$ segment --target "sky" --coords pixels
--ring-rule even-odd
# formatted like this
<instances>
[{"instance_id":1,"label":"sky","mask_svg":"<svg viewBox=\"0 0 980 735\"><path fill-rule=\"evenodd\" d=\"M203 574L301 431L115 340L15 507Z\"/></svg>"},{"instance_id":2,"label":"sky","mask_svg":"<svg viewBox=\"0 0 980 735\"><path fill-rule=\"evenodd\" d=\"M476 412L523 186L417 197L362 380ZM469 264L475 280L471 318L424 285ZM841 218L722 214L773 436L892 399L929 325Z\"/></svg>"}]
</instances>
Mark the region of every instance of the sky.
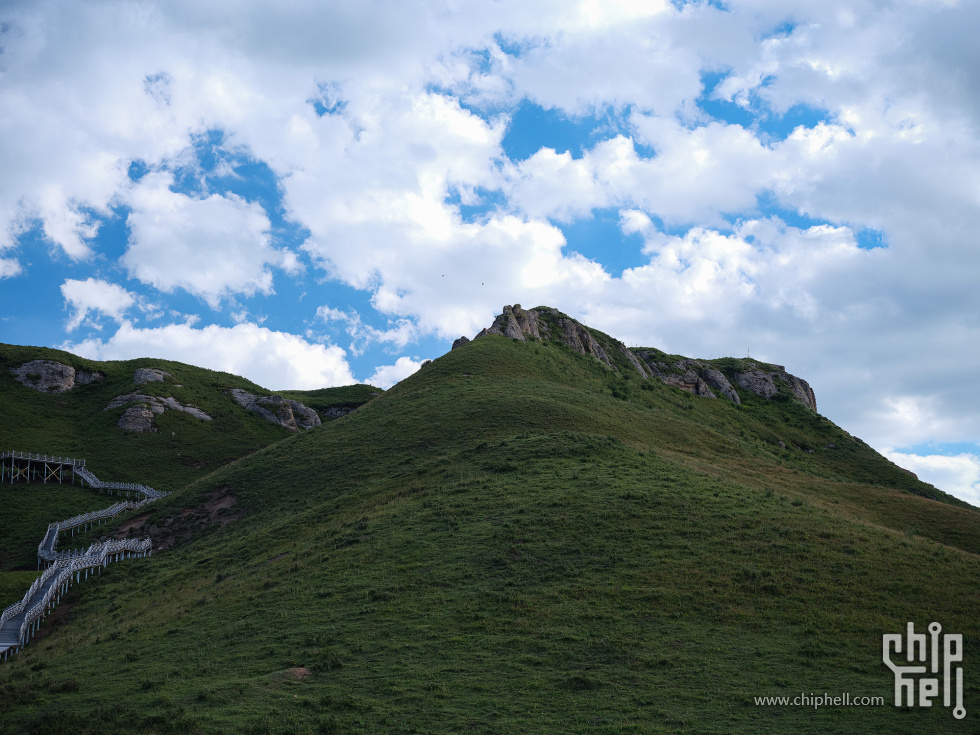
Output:
<instances>
[{"instance_id":1,"label":"sky","mask_svg":"<svg viewBox=\"0 0 980 735\"><path fill-rule=\"evenodd\" d=\"M695 2L644 0L461 0L99 1L2 0L0 12L0 342L58 347L92 359L167 358L241 374L270 389L308 389L361 382L388 387L490 323L504 304L550 305L627 343L695 357L746 356L780 364L812 384L821 413L930 483L980 505L980 322L980 43L980 3L949 0L760 0Z\"/></svg>"}]
</instances>

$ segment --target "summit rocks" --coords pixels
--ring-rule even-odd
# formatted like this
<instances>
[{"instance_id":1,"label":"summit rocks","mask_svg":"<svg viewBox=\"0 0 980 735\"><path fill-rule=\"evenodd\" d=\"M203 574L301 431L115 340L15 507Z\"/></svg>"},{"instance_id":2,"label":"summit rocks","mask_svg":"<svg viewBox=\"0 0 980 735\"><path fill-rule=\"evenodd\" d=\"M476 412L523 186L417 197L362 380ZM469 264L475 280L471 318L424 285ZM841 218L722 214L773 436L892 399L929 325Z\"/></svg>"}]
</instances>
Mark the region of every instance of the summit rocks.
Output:
<instances>
[{"instance_id":1,"label":"summit rocks","mask_svg":"<svg viewBox=\"0 0 980 735\"><path fill-rule=\"evenodd\" d=\"M636 372L644 379L656 378L664 383L692 393L700 397L714 399L720 395L737 404L743 403L738 389L771 400L780 393L780 384L785 385L792 397L812 410L817 411L815 393L806 381L785 371L785 367L744 359L700 360L666 354L654 348L627 348L623 343L584 325L551 307L538 307L526 310L516 304L503 307L501 315L496 316L491 326L480 331L474 339L490 335L498 335L520 341L545 340L557 342L580 354L595 358L611 369L624 374ZM454 341L452 349L464 347L469 341L465 336Z\"/></svg>"}]
</instances>

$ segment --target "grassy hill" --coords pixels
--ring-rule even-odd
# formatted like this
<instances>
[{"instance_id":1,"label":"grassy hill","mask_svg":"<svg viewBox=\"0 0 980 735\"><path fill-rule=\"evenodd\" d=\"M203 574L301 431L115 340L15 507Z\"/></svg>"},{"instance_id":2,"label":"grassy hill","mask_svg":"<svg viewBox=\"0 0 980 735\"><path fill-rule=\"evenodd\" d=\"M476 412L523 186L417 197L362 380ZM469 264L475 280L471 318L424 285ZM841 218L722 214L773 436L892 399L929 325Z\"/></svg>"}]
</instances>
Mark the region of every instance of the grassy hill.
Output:
<instances>
[{"instance_id":1,"label":"grassy hill","mask_svg":"<svg viewBox=\"0 0 980 735\"><path fill-rule=\"evenodd\" d=\"M706 399L607 366L557 344L487 336L452 351L347 417L266 447L192 482L129 523L129 534L151 533L162 554L116 565L70 593L56 624L0 671L0 731L340 733L974 732L980 680L971 673L979 648L980 513L914 479L831 422L794 401L742 396L742 404ZM881 635L934 621L965 636L967 720L955 721L946 707L899 709L892 706L893 677L881 662ZM857 708L756 707L754 696L812 693L885 696L886 706Z\"/></svg>"},{"instance_id":2,"label":"grassy hill","mask_svg":"<svg viewBox=\"0 0 980 735\"><path fill-rule=\"evenodd\" d=\"M243 409L225 392L230 388L241 388L262 396L271 392L241 377L166 360L150 359L104 362L87 360L59 350L0 344L0 402L4 409L0 424L0 450L16 450L88 459L90 469L102 480L144 483L163 491L174 491L232 461L290 436L289 431ZM0 486L0 506L5 510L0 525L0 570L35 568L37 544L49 522L108 505L106 497L78 487ZM105 410L114 397L136 392L153 396L172 396L183 404L197 406L215 419L205 422L181 412L169 410L153 418L159 429L156 433L132 433L116 426L126 406ZM105 375L105 379L61 393L42 393L20 384L9 369L33 360L50 360ZM319 411L321 405L360 406L382 391L371 386L359 385L315 391L289 391L287 397L301 402L309 397L311 407ZM136 368L159 368L171 374L167 381L133 385Z\"/></svg>"}]
</instances>

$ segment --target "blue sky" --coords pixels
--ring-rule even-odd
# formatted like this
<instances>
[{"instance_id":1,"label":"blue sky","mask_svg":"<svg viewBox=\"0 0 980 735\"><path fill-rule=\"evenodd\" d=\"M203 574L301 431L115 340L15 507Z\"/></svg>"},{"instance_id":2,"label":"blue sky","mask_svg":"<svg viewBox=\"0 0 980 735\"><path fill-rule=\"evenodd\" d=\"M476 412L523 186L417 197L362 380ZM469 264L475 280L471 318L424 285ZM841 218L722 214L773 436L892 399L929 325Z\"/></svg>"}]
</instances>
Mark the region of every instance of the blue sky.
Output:
<instances>
[{"instance_id":1,"label":"blue sky","mask_svg":"<svg viewBox=\"0 0 980 735\"><path fill-rule=\"evenodd\" d=\"M929 481L980 503L980 401L963 384L979 367L976 229L980 218L980 94L974 45L960 30L978 25L978 8L961 3L897 5L885 13L872 3L691 2L499 2L491 10L478 4L346 2L310 4L81 3L6 3L0 11L0 168L0 341L61 347L98 360L158 355L240 373L270 388L311 388L363 380L387 387L489 323L504 304L553 305L627 342L695 356L752 355L784 365L813 384L822 413Z\"/></svg>"}]
</instances>

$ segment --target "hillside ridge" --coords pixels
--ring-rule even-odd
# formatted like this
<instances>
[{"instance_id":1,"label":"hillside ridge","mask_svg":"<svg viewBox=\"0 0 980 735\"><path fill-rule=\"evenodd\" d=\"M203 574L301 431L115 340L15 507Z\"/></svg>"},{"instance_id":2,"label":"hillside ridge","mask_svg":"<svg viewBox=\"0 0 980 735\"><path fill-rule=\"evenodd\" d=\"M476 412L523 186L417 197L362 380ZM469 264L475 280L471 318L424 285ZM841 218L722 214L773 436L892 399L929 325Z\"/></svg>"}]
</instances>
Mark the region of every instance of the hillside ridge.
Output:
<instances>
[{"instance_id":1,"label":"hillside ridge","mask_svg":"<svg viewBox=\"0 0 980 735\"><path fill-rule=\"evenodd\" d=\"M713 360L695 359L668 354L656 348L644 347L629 348L622 342L585 325L552 307L542 306L525 310L519 304L505 305L490 327L481 330L473 339L491 335L498 335L518 340L555 341L580 354L591 356L617 372L636 372L643 379L657 378L662 382L704 398L717 399L715 391L736 404L742 403L737 387L768 400L780 394L780 383L787 387L793 398L814 411L818 409L814 392L806 381L787 372L784 366L760 362L750 359L724 358ZM471 341L464 336L454 342L453 350Z\"/></svg>"}]
</instances>

